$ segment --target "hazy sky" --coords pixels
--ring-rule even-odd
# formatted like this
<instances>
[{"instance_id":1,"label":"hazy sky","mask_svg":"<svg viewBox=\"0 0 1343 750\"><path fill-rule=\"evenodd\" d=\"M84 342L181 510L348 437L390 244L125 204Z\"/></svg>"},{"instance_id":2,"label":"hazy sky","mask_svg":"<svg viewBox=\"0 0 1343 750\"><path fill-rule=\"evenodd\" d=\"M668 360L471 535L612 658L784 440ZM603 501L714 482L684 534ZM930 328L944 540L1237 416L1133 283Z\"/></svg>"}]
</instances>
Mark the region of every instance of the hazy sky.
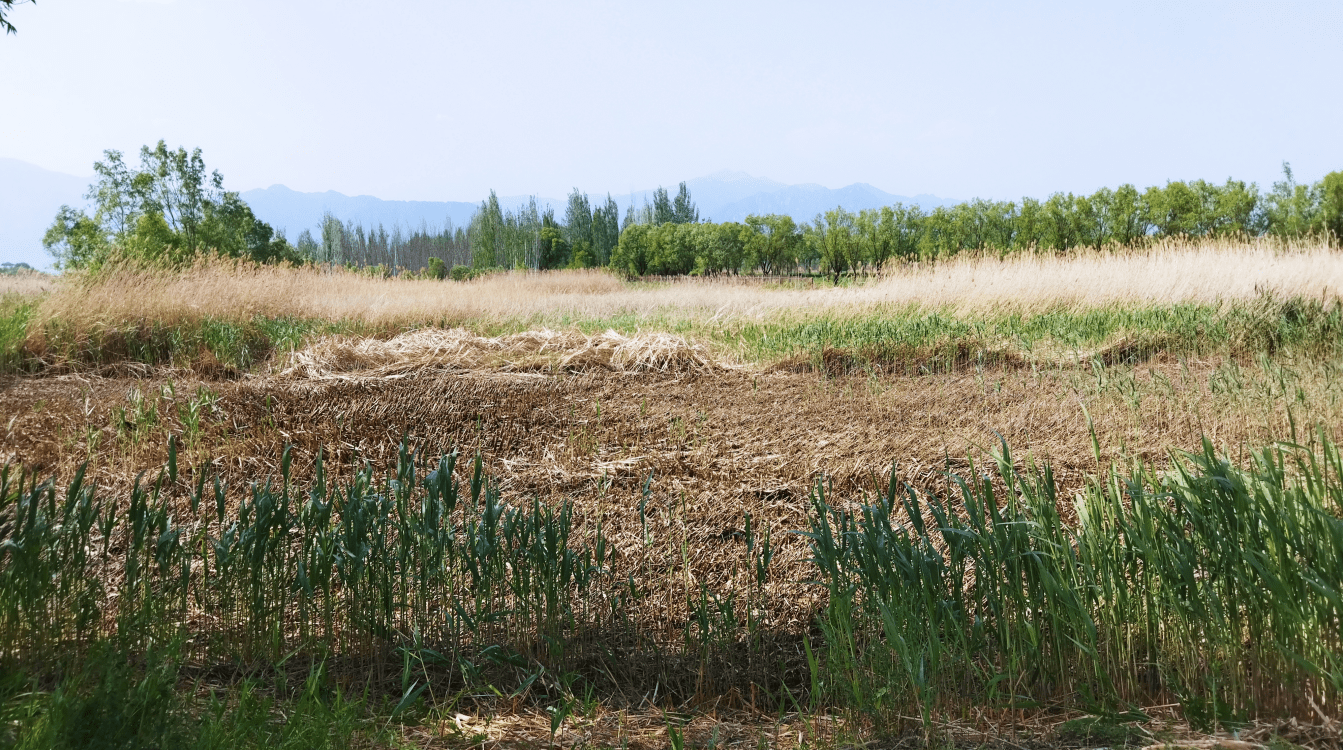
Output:
<instances>
[{"instance_id":1,"label":"hazy sky","mask_svg":"<svg viewBox=\"0 0 1343 750\"><path fill-rule=\"evenodd\" d=\"M790 183L813 182L833 187L864 181L896 194L1006 198L1193 178L1274 181L1284 159L1309 181L1343 167L1343 2L1126 2L992 3L952 2L575 2L571 3L290 0L44 0L11 11L19 33L0 39L0 154L59 171L87 176L105 148L133 151L156 140L203 149L207 164L223 172L230 190L282 184L302 191L332 190L392 199L477 200L493 187L502 195L626 192L732 168Z\"/></svg>"}]
</instances>

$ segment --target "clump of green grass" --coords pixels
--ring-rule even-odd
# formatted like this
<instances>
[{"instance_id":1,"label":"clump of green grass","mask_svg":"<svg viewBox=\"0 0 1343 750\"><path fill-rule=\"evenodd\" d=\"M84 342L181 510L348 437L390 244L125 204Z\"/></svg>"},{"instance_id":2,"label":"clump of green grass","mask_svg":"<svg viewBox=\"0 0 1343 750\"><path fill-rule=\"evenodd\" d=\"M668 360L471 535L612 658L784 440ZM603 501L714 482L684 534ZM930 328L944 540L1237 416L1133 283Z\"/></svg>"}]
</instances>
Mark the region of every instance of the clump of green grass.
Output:
<instances>
[{"instance_id":1,"label":"clump of green grass","mask_svg":"<svg viewBox=\"0 0 1343 750\"><path fill-rule=\"evenodd\" d=\"M33 307L32 302L15 295L0 296L0 373L21 371L31 365L24 354L23 346L26 338Z\"/></svg>"},{"instance_id":2,"label":"clump of green grass","mask_svg":"<svg viewBox=\"0 0 1343 750\"><path fill-rule=\"evenodd\" d=\"M1216 727L1260 715L1310 712L1299 686L1334 701L1343 691L1343 587L1343 464L1336 446L1321 434L1318 452L1284 445L1257 452L1250 468L1239 468L1219 457L1208 443L1163 475L1144 465L1114 469L1071 502L1077 521L1066 523L1050 466L1018 468L1005 445L996 458L996 476L977 472L957 481L961 498L954 500L895 486L855 512L832 505L820 484L812 494L813 511L807 537L831 602L820 621L828 645L821 692L874 711L895 706L916 709L925 719L970 697L986 706L1019 709L1062 703L1112 712L1158 700L1175 699L1196 727Z\"/></svg>"},{"instance_id":3,"label":"clump of green grass","mask_svg":"<svg viewBox=\"0 0 1343 750\"><path fill-rule=\"evenodd\" d=\"M111 641L96 644L79 667L47 687L38 676L16 671L6 672L0 692L0 714L7 720L0 732L0 744L20 750L136 750L143 748L179 748L193 750L345 748L394 745L388 720L376 721L376 707L333 684L322 665L314 667L298 689L288 689L283 680L269 685L252 677L233 684L210 686L189 682L176 645L140 653L127 652Z\"/></svg>"},{"instance_id":4,"label":"clump of green grass","mask_svg":"<svg viewBox=\"0 0 1343 750\"><path fill-rule=\"evenodd\" d=\"M1111 747L1140 746L1150 744L1153 737L1133 722L1147 717L1140 715L1136 717L1124 716L1088 716L1066 721L1055 730L1056 738L1063 743L1089 748L1104 746Z\"/></svg>"},{"instance_id":5,"label":"clump of green grass","mask_svg":"<svg viewBox=\"0 0 1343 750\"><path fill-rule=\"evenodd\" d=\"M316 320L256 317L242 322L205 317L201 319L170 323L148 321L84 329L65 325L60 320L48 321L37 331L32 330L27 318L19 319L11 327L22 331L7 339L0 339L0 360L9 370L55 368L80 369L129 363L156 366L160 365L202 370L207 375L219 374L216 370L247 371L268 360L273 354L298 348L311 337L341 333L364 333L363 327Z\"/></svg>"},{"instance_id":6,"label":"clump of green grass","mask_svg":"<svg viewBox=\"0 0 1343 750\"><path fill-rule=\"evenodd\" d=\"M1299 352L1322 356L1336 353L1343 338L1343 304L1293 298L1280 301L1269 294L1253 302L1226 306L1194 303L1145 307L1113 306L1082 309L1058 308L1038 313L963 313L914 306L878 308L853 315L791 315L756 321L738 321L703 333L744 360L763 364L809 358L823 352L841 352L856 370L867 364L909 372L953 370L978 366L1012 365L1031 362L1043 365L1085 362L1097 356L1110 363L1143 361L1161 353L1173 357L1216 354L1249 358L1261 353Z\"/></svg>"}]
</instances>

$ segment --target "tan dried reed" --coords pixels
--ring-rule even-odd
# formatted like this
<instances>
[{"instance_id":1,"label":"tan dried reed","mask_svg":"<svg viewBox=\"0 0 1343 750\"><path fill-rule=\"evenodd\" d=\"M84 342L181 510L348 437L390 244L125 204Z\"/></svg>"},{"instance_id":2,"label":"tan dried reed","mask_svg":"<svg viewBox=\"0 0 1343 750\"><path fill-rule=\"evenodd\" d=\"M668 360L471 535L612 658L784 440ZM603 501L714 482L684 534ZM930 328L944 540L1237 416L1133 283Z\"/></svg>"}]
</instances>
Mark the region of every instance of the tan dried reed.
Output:
<instances>
[{"instance_id":1,"label":"tan dried reed","mask_svg":"<svg viewBox=\"0 0 1343 750\"><path fill-rule=\"evenodd\" d=\"M1138 251L1082 251L1064 256L965 257L935 264L894 266L867 283L838 288L741 283L741 279L686 279L671 283L631 284L603 271L517 272L492 275L468 282L388 279L320 267L258 267L212 260L178 273L120 269L93 278L73 275L60 278L38 307L36 322L59 320L79 328L138 321L171 324L203 319L246 320L257 316L353 322L387 330L430 323L483 327L512 324L565 326L631 315L635 322L702 321L759 317L783 311L856 312L878 305L916 305L964 312L994 310L1037 311L1046 309L1195 302L1214 304L1249 299L1269 290L1281 296L1336 297L1343 294L1343 255L1319 243L1286 246L1265 241L1217 241L1193 243L1169 241ZM45 282L22 281L26 289Z\"/></svg>"}]
</instances>

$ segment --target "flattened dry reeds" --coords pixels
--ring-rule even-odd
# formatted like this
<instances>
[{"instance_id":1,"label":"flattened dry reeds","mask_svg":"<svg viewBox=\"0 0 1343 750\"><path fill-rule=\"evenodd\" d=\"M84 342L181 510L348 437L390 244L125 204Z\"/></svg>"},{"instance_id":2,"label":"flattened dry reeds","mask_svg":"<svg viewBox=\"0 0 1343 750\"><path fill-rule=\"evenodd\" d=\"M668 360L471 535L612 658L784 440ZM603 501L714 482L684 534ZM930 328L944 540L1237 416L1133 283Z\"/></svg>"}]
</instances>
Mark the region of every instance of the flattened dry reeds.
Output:
<instances>
[{"instance_id":1,"label":"flattened dry reeds","mask_svg":"<svg viewBox=\"0 0 1343 750\"><path fill-rule=\"evenodd\" d=\"M687 342L684 337L660 332L625 336L611 330L595 336L544 329L497 337L484 337L459 329L419 329L385 340L338 336L328 337L290 355L278 377L285 378L337 379L362 378L396 378L427 369L450 370L497 369L507 371L600 371L677 373L714 370L725 366L711 359L705 347Z\"/></svg>"}]
</instances>

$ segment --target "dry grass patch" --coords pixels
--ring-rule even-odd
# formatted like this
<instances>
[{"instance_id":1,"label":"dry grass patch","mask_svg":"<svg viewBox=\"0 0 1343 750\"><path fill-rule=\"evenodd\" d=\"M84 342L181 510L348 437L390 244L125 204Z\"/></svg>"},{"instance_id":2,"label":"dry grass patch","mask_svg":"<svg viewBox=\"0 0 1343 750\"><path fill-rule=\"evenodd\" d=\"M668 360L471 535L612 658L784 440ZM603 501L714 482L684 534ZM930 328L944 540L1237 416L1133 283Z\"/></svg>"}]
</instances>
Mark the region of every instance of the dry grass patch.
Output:
<instances>
[{"instance_id":1,"label":"dry grass patch","mask_svg":"<svg viewBox=\"0 0 1343 750\"><path fill-rule=\"evenodd\" d=\"M59 286L59 277L38 272L26 271L20 271L15 273L0 274L0 299L13 294L23 298L36 297L54 290Z\"/></svg>"}]
</instances>

